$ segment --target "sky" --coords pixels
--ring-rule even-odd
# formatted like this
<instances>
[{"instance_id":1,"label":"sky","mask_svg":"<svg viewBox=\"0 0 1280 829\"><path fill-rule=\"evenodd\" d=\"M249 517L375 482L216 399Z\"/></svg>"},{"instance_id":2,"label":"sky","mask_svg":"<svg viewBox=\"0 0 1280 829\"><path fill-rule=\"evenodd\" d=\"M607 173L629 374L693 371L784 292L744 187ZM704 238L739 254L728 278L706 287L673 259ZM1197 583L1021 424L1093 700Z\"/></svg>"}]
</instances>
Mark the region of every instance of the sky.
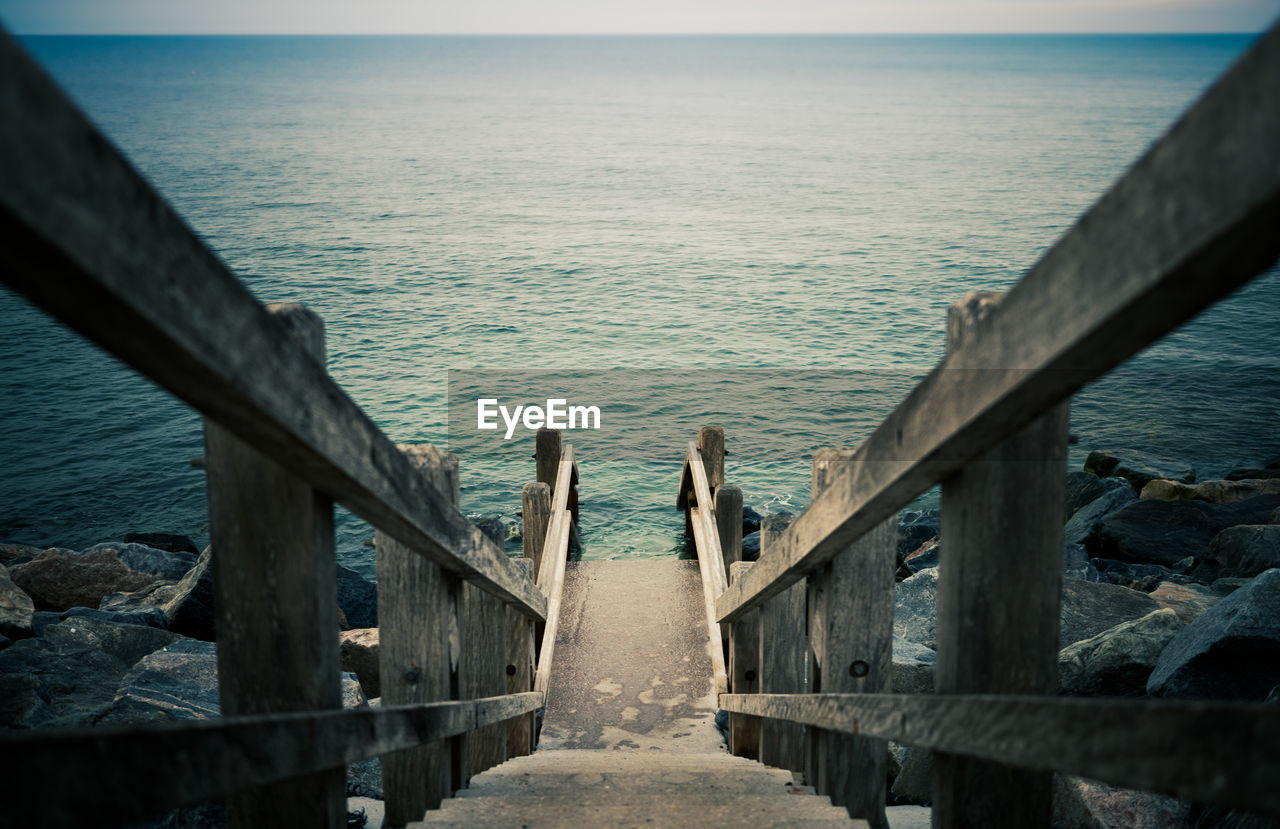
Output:
<instances>
[{"instance_id":1,"label":"sky","mask_svg":"<svg viewBox=\"0 0 1280 829\"><path fill-rule=\"evenodd\" d=\"M814 33L1135 32L1259 32L1280 16L1280 0L466 0L106 0L0 0L0 22L17 34L391 34L406 33L549 34Z\"/></svg>"}]
</instances>

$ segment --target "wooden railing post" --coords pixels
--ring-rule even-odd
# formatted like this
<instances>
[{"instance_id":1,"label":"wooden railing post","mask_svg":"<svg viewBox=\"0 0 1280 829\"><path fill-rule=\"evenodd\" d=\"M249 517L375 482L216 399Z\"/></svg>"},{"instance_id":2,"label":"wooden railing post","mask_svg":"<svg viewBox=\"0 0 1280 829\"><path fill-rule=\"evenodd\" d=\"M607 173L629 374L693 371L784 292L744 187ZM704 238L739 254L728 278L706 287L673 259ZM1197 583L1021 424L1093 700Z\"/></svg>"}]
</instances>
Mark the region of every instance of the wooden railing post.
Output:
<instances>
[{"instance_id":1,"label":"wooden railing post","mask_svg":"<svg viewBox=\"0 0 1280 829\"><path fill-rule=\"evenodd\" d=\"M880 524L809 577L809 632L812 657L810 692L888 693L891 689L893 619L897 516ZM816 728L810 729L810 773L805 776L820 794L828 795L834 805L846 807L851 817L865 819L873 829L888 829L884 808L888 747L885 741ZM836 450L817 450L813 460L812 494L816 498L842 471L841 466L853 462Z\"/></svg>"},{"instance_id":2,"label":"wooden railing post","mask_svg":"<svg viewBox=\"0 0 1280 829\"><path fill-rule=\"evenodd\" d=\"M754 610L731 625L730 666L730 694L758 693L760 688L760 619L758 611ZM760 756L760 735L761 721L759 717L734 713L729 714L729 749L733 755L758 760ZM729 569L731 583L740 580L752 566L753 562L734 562Z\"/></svg>"},{"instance_id":3,"label":"wooden railing post","mask_svg":"<svg viewBox=\"0 0 1280 829\"><path fill-rule=\"evenodd\" d=\"M522 492L522 548L524 558L532 560L535 573L540 572L544 544L551 513L551 484L540 482L525 483Z\"/></svg>"},{"instance_id":4,"label":"wooden railing post","mask_svg":"<svg viewBox=\"0 0 1280 829\"><path fill-rule=\"evenodd\" d=\"M212 541L220 704L224 716L341 708L336 565L332 501L212 421L205 421L210 536ZM231 827L286 826L345 827L345 770L338 768L227 795L228 816ZM322 367L325 357L323 323L318 316L299 305L275 305L269 309Z\"/></svg>"},{"instance_id":5,"label":"wooden railing post","mask_svg":"<svg viewBox=\"0 0 1280 829\"><path fill-rule=\"evenodd\" d=\"M764 603L760 610L760 693L801 693L804 689L806 637L806 583L802 580ZM760 761L767 765L802 772L804 767L803 726L797 723L774 719L765 719L761 724ZM771 515L764 518L761 531L761 557L765 555L769 548L786 529L793 519L791 515Z\"/></svg>"},{"instance_id":6,"label":"wooden railing post","mask_svg":"<svg viewBox=\"0 0 1280 829\"><path fill-rule=\"evenodd\" d=\"M743 498L741 490L735 486L720 486L713 495L716 522L726 573L733 563L742 561Z\"/></svg>"},{"instance_id":7,"label":"wooden railing post","mask_svg":"<svg viewBox=\"0 0 1280 829\"><path fill-rule=\"evenodd\" d=\"M522 540L523 554L530 578L535 578L540 568L551 509L550 486L540 482L532 482L524 485L522 492ZM533 690L537 642L536 625L508 607L508 692ZM508 723L508 757L530 754L536 746L536 714L532 713Z\"/></svg>"},{"instance_id":8,"label":"wooden railing post","mask_svg":"<svg viewBox=\"0 0 1280 829\"><path fill-rule=\"evenodd\" d=\"M379 652L382 705L391 706L457 699L458 622L457 601L461 581L380 531L375 536L380 631ZM382 765L387 827L399 827L422 819L424 811L436 808L455 791L457 737L391 753L382 758ZM458 457L424 445L399 448L437 489L456 503L459 494Z\"/></svg>"},{"instance_id":9,"label":"wooden railing post","mask_svg":"<svg viewBox=\"0 0 1280 829\"><path fill-rule=\"evenodd\" d=\"M539 428L536 434L535 452L536 472L536 481L547 485L552 491L554 498L554 489L562 451L562 431L546 428Z\"/></svg>"},{"instance_id":10,"label":"wooden railing post","mask_svg":"<svg viewBox=\"0 0 1280 829\"><path fill-rule=\"evenodd\" d=\"M698 441L699 449L706 472L711 493L713 497L718 489L725 484L725 450L724 429L719 426L705 426L700 429Z\"/></svg>"},{"instance_id":11,"label":"wooden railing post","mask_svg":"<svg viewBox=\"0 0 1280 829\"><path fill-rule=\"evenodd\" d=\"M1056 694L1067 433L1067 404L1063 402L942 482L941 554L937 608L937 656L935 683L937 694ZM934 827L1047 828L1051 818L1052 775L935 751L934 756ZM958 349L1001 298L992 294L971 294L952 306L948 318L948 349Z\"/></svg>"}]
</instances>

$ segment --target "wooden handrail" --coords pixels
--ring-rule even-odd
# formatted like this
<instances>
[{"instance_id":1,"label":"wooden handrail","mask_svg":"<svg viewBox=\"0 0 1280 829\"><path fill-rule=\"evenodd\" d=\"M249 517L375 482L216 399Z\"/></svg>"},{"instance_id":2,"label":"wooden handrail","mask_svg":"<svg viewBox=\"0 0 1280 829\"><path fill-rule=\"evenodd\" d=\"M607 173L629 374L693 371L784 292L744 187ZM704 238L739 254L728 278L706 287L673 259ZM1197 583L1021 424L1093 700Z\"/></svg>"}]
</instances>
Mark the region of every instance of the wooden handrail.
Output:
<instances>
[{"instance_id":1,"label":"wooden handrail","mask_svg":"<svg viewBox=\"0 0 1280 829\"><path fill-rule=\"evenodd\" d=\"M529 692L482 699L381 708L233 717L111 729L38 730L0 734L0 753L24 759L7 770L12 792L5 802L5 818L17 825L56 827L118 825L245 788L327 769L459 734L536 710L543 705L543 694ZM77 782L48 797L50 775L70 774Z\"/></svg>"},{"instance_id":2,"label":"wooden handrail","mask_svg":"<svg viewBox=\"0 0 1280 829\"><path fill-rule=\"evenodd\" d=\"M396 447L250 293L8 34L0 31L0 237L0 279L65 324L73 328L319 490L436 564L474 583L536 619L546 618L545 600L517 567L404 459Z\"/></svg>"},{"instance_id":3,"label":"wooden handrail","mask_svg":"<svg viewBox=\"0 0 1280 829\"><path fill-rule=\"evenodd\" d=\"M715 600L726 588L724 567L708 479L698 444L691 441L688 445L685 467L691 477L693 495L697 505L688 507L703 591L706 624L710 645L709 649L713 668L713 682L717 695L729 691L722 639L726 638L715 616Z\"/></svg>"},{"instance_id":4,"label":"wooden handrail","mask_svg":"<svg viewBox=\"0 0 1280 829\"><path fill-rule=\"evenodd\" d=\"M550 598L552 586L554 584L553 573L558 566L549 554L560 537L563 529L559 524L565 520L565 514L569 507L569 498L572 481L576 476L576 464L572 445L565 444L562 450L552 494L551 517L547 530L537 579L537 583L544 597ZM551 621L549 616L546 621Z\"/></svg>"},{"instance_id":5,"label":"wooden handrail","mask_svg":"<svg viewBox=\"0 0 1280 829\"><path fill-rule=\"evenodd\" d=\"M1280 250L1280 96L1275 94L1275 78L1280 77L1280 25L1267 32L1030 270L981 324L941 362L850 457L846 468L738 584L732 585L716 602L719 621L732 621L816 569L907 503L1055 405L1268 268Z\"/></svg>"},{"instance_id":6,"label":"wooden handrail","mask_svg":"<svg viewBox=\"0 0 1280 829\"><path fill-rule=\"evenodd\" d=\"M551 569L546 586L548 597L548 617L543 635L535 676L534 690L543 694L547 692L554 654L559 618L572 520L567 510L561 510L552 526L558 534L553 540L549 534L544 554L544 562L551 558Z\"/></svg>"},{"instance_id":7,"label":"wooden handrail","mask_svg":"<svg viewBox=\"0 0 1280 829\"><path fill-rule=\"evenodd\" d=\"M720 707L730 712L783 719L858 735L873 736L942 751L992 760L1007 764L1082 776L1119 786L1162 792L1197 802L1214 803L1280 816L1280 708L1266 703L1146 700L974 695L811 694L727 694L719 697Z\"/></svg>"}]
</instances>

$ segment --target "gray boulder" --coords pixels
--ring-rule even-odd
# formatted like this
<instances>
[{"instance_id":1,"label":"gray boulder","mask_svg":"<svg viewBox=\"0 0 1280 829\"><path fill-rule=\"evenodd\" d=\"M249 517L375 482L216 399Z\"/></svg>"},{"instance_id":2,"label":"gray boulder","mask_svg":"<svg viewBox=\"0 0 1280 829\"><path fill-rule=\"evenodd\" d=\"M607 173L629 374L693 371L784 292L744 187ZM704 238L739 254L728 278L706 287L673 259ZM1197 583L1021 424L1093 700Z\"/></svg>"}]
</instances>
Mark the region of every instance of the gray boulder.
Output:
<instances>
[{"instance_id":1,"label":"gray boulder","mask_svg":"<svg viewBox=\"0 0 1280 829\"><path fill-rule=\"evenodd\" d=\"M125 543L110 542L92 546L79 554L87 555L103 551L113 551L117 556L130 570L156 578L176 580L182 578L196 563L197 555L192 552L162 550L139 543Z\"/></svg>"},{"instance_id":2,"label":"gray boulder","mask_svg":"<svg viewBox=\"0 0 1280 829\"><path fill-rule=\"evenodd\" d=\"M1164 479L1190 483L1195 482L1195 471L1193 467L1175 460L1132 450L1098 451L1090 452L1083 469L1103 478L1113 476L1128 480L1136 492L1141 490L1152 479Z\"/></svg>"},{"instance_id":3,"label":"gray boulder","mask_svg":"<svg viewBox=\"0 0 1280 829\"><path fill-rule=\"evenodd\" d=\"M83 607L74 607L62 612L38 611L33 616L32 629L36 636L42 636L47 628L68 619L79 618L93 619L121 624L145 626L162 630L168 630L168 621L163 612L156 608L152 607L121 611L105 611L98 609Z\"/></svg>"},{"instance_id":4,"label":"gray boulder","mask_svg":"<svg viewBox=\"0 0 1280 829\"><path fill-rule=\"evenodd\" d=\"M1125 622L1087 639L1072 644L1061 650L1058 657L1059 694L1075 696L1142 696L1145 692L1146 682L1164 647L1183 627L1183 623L1171 609L1160 609L1138 619Z\"/></svg>"},{"instance_id":5,"label":"gray boulder","mask_svg":"<svg viewBox=\"0 0 1280 829\"><path fill-rule=\"evenodd\" d=\"M10 575L15 583L31 597L37 610L60 611L79 606L97 607L102 597L109 593L141 589L155 579L153 574L135 571L121 559L115 548L102 548L80 554L58 549L46 550L29 562L11 567Z\"/></svg>"},{"instance_id":6,"label":"gray boulder","mask_svg":"<svg viewBox=\"0 0 1280 829\"><path fill-rule=\"evenodd\" d=\"M1063 574L1065 579L1076 579L1096 582L1101 580L1100 573L1081 544L1063 543Z\"/></svg>"},{"instance_id":7,"label":"gray boulder","mask_svg":"<svg viewBox=\"0 0 1280 829\"><path fill-rule=\"evenodd\" d=\"M1099 557L1090 559L1102 581L1119 585L1143 592L1149 592L1164 581L1174 576L1174 572L1168 568L1153 564L1138 564Z\"/></svg>"},{"instance_id":8,"label":"gray boulder","mask_svg":"<svg viewBox=\"0 0 1280 829\"><path fill-rule=\"evenodd\" d=\"M34 612L34 604L31 598L11 580L7 567L0 565L0 635L15 638L21 638L32 634L32 624Z\"/></svg>"},{"instance_id":9,"label":"gray boulder","mask_svg":"<svg viewBox=\"0 0 1280 829\"><path fill-rule=\"evenodd\" d=\"M99 713L111 704L116 687L128 668L122 661L107 653L91 649L65 653L49 646L42 639L24 639L0 652L0 728L19 729L39 727L75 727L90 725Z\"/></svg>"},{"instance_id":10,"label":"gray boulder","mask_svg":"<svg viewBox=\"0 0 1280 829\"><path fill-rule=\"evenodd\" d=\"M897 532L897 548L900 556L906 557L918 549L927 542L940 537L940 511L935 509L904 511L900 513Z\"/></svg>"},{"instance_id":11,"label":"gray boulder","mask_svg":"<svg viewBox=\"0 0 1280 829\"><path fill-rule=\"evenodd\" d=\"M914 573L930 568L936 568L940 562L940 554L941 546L939 538L931 538L904 558L904 565Z\"/></svg>"},{"instance_id":12,"label":"gray boulder","mask_svg":"<svg viewBox=\"0 0 1280 829\"><path fill-rule=\"evenodd\" d=\"M200 551L193 540L184 535L169 533L131 533L125 535L123 539L124 543L138 543L159 550L171 552L183 552L198 555Z\"/></svg>"},{"instance_id":13,"label":"gray boulder","mask_svg":"<svg viewBox=\"0 0 1280 829\"><path fill-rule=\"evenodd\" d=\"M377 602L377 590L375 585L365 579L356 571L338 564L337 572L338 604L347 620L347 629L378 627Z\"/></svg>"},{"instance_id":14,"label":"gray boulder","mask_svg":"<svg viewBox=\"0 0 1280 829\"><path fill-rule=\"evenodd\" d=\"M1085 545L1087 541L1095 535L1104 519L1137 499L1136 495L1129 487L1111 489L1079 509L1067 522L1064 528L1064 543Z\"/></svg>"},{"instance_id":15,"label":"gray boulder","mask_svg":"<svg viewBox=\"0 0 1280 829\"><path fill-rule=\"evenodd\" d=\"M744 505L743 512L743 527L742 532L744 537L753 533L757 532L760 528L763 517L758 511L749 506Z\"/></svg>"},{"instance_id":16,"label":"gray boulder","mask_svg":"<svg viewBox=\"0 0 1280 829\"><path fill-rule=\"evenodd\" d=\"M1258 576L1204 612L1175 637L1165 649L1148 681L1147 694L1160 697L1263 700L1280 681L1280 569L1272 569Z\"/></svg>"},{"instance_id":17,"label":"gray boulder","mask_svg":"<svg viewBox=\"0 0 1280 829\"><path fill-rule=\"evenodd\" d=\"M1121 788L1086 779L1055 774L1052 825L1055 829L1179 829L1186 826L1191 807L1188 803L1169 796Z\"/></svg>"},{"instance_id":18,"label":"gray boulder","mask_svg":"<svg viewBox=\"0 0 1280 829\"><path fill-rule=\"evenodd\" d=\"M1184 624L1188 624L1219 601L1222 596L1206 586L1193 583L1183 584L1166 580L1148 594L1154 600L1163 608L1167 608L1175 612Z\"/></svg>"},{"instance_id":19,"label":"gray boulder","mask_svg":"<svg viewBox=\"0 0 1280 829\"><path fill-rule=\"evenodd\" d=\"M471 519L472 523L488 538L500 548L504 548L513 533L518 537L519 533L519 524L512 519L496 516L482 516Z\"/></svg>"},{"instance_id":20,"label":"gray boulder","mask_svg":"<svg viewBox=\"0 0 1280 829\"><path fill-rule=\"evenodd\" d=\"M126 666L131 666L150 653L170 645L182 638L177 634L154 627L110 621L92 617L71 617L47 627L42 634L42 642L48 647L64 653L75 653L87 650L96 650L110 655L121 661Z\"/></svg>"},{"instance_id":21,"label":"gray boulder","mask_svg":"<svg viewBox=\"0 0 1280 829\"><path fill-rule=\"evenodd\" d=\"M1207 552L1197 563L1191 574L1209 584L1219 578L1250 578L1270 569L1280 566L1280 524L1257 524L1228 527L1217 534L1210 543Z\"/></svg>"},{"instance_id":22,"label":"gray boulder","mask_svg":"<svg viewBox=\"0 0 1280 829\"><path fill-rule=\"evenodd\" d=\"M1119 489L1132 489L1124 478L1100 478L1091 472L1081 471L1074 471L1067 474L1066 485L1065 517L1068 521L1074 514L1106 493Z\"/></svg>"},{"instance_id":23,"label":"gray boulder","mask_svg":"<svg viewBox=\"0 0 1280 829\"><path fill-rule=\"evenodd\" d=\"M350 672L358 678L360 686L368 698L381 697L379 659L379 630L375 628L346 630L341 632L339 637L341 666L344 671Z\"/></svg>"},{"instance_id":24,"label":"gray boulder","mask_svg":"<svg viewBox=\"0 0 1280 829\"><path fill-rule=\"evenodd\" d=\"M918 746L903 746L897 758L900 766L899 771L890 790L897 803L930 804L932 796L932 751Z\"/></svg>"},{"instance_id":25,"label":"gray boulder","mask_svg":"<svg viewBox=\"0 0 1280 829\"><path fill-rule=\"evenodd\" d=\"M111 594L102 598L99 609L120 612L136 612L151 608L159 609L166 617L168 628L185 636L212 642L215 638L214 594L211 565L211 549L207 548L179 581L157 581L138 591Z\"/></svg>"},{"instance_id":26,"label":"gray boulder","mask_svg":"<svg viewBox=\"0 0 1280 829\"><path fill-rule=\"evenodd\" d=\"M934 693L934 664L937 656L934 651L922 645L895 637L892 641L892 667L891 692L897 694L909 694Z\"/></svg>"},{"instance_id":27,"label":"gray boulder","mask_svg":"<svg viewBox=\"0 0 1280 829\"><path fill-rule=\"evenodd\" d=\"M219 716L216 649L214 643L185 639L140 659L124 677L112 703L97 720L98 725L131 725L172 720L205 719Z\"/></svg>"},{"instance_id":28,"label":"gray boulder","mask_svg":"<svg viewBox=\"0 0 1280 829\"><path fill-rule=\"evenodd\" d=\"M1235 525L1267 523L1271 512L1280 506L1280 496L1265 495L1234 503L1215 504L1199 501L1142 500L1130 504L1101 520L1095 534L1084 542L1091 555L1126 561L1173 566L1187 557L1204 558L1211 542L1220 531Z\"/></svg>"},{"instance_id":29,"label":"gray boulder","mask_svg":"<svg viewBox=\"0 0 1280 829\"><path fill-rule=\"evenodd\" d=\"M755 561L759 559L761 540L760 531L756 530L744 536L742 543L742 552L744 561Z\"/></svg>"},{"instance_id":30,"label":"gray boulder","mask_svg":"<svg viewBox=\"0 0 1280 829\"><path fill-rule=\"evenodd\" d=\"M936 608L938 577L938 567L922 570L906 580L895 584L894 637L932 649L936 647Z\"/></svg>"},{"instance_id":31,"label":"gray boulder","mask_svg":"<svg viewBox=\"0 0 1280 829\"><path fill-rule=\"evenodd\" d=\"M1063 584L1059 645L1060 649L1094 636L1123 622L1140 618L1160 608L1156 602L1144 593L1108 583L1097 583L1078 580L1065 580Z\"/></svg>"}]
</instances>

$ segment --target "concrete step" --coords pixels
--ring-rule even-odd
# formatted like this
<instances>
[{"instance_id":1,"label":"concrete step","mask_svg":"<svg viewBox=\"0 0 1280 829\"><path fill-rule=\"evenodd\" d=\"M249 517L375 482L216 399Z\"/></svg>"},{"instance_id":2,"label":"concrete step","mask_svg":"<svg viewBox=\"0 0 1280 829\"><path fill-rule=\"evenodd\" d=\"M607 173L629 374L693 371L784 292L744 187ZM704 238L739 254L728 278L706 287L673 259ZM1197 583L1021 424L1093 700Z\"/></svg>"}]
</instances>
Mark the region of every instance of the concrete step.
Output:
<instances>
[{"instance_id":1,"label":"concrete step","mask_svg":"<svg viewBox=\"0 0 1280 829\"><path fill-rule=\"evenodd\" d=\"M812 796L740 796L713 801L698 797L672 795L659 792L619 799L612 802L599 802L594 791L584 791L573 797L502 797L447 800L440 810L430 812L422 822L409 825L423 829L442 826L501 827L532 829L585 829L589 827L683 827L696 826L700 829L728 829L740 827L825 827L847 829L868 829L866 822L850 820L842 810L830 806L826 799Z\"/></svg>"}]
</instances>

